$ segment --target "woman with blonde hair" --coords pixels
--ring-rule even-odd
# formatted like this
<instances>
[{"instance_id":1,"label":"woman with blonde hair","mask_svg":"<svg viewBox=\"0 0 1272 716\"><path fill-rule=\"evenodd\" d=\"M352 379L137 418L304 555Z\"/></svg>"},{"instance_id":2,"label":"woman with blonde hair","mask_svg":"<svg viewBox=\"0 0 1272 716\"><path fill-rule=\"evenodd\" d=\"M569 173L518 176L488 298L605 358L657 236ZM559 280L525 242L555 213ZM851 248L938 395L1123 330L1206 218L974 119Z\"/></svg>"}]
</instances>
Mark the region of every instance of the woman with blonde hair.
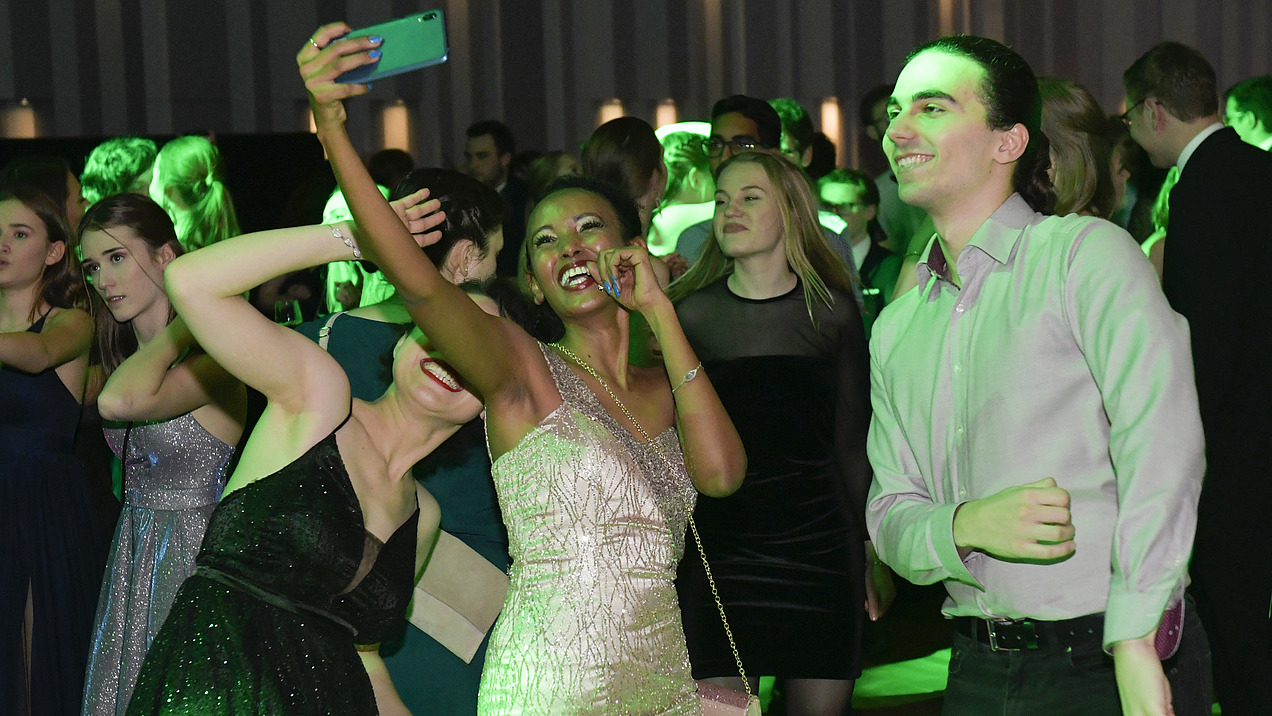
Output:
<instances>
[{"instance_id":1,"label":"woman with blonde hair","mask_svg":"<svg viewBox=\"0 0 1272 716\"><path fill-rule=\"evenodd\" d=\"M868 365L864 327L848 269L829 245L817 220L817 203L800 169L775 151L741 152L721 164L717 173L713 235L698 262L669 289L688 340L709 373L747 451L748 471L741 489L726 498L700 498L695 515L704 551L748 671L783 678L788 713L841 714L848 710L855 678L859 675L863 604L875 619L886 609L892 583L865 543L864 504L872 473L864 446L870 415ZM677 580L694 677L738 688L732 654L700 561L687 554ZM866 575L867 561L878 570Z\"/></svg>"},{"instance_id":2,"label":"woman with blonde hair","mask_svg":"<svg viewBox=\"0 0 1272 716\"><path fill-rule=\"evenodd\" d=\"M187 252L239 235L240 229L232 199L224 181L220 153L216 146L204 136L190 135L171 140L162 147L155 161L153 178L150 190L151 197L168 212L177 228L178 239Z\"/></svg>"},{"instance_id":3,"label":"woman with blonde hair","mask_svg":"<svg viewBox=\"0 0 1272 716\"><path fill-rule=\"evenodd\" d=\"M1039 77L1038 84L1042 102L1042 130L1050 142L1051 168L1049 173L1056 196L1055 215L1074 213L1107 218L1115 211L1116 196L1111 171L1111 150L1105 137L1106 121L1103 110L1090 92L1075 82L1049 77Z\"/></svg>"}]
</instances>

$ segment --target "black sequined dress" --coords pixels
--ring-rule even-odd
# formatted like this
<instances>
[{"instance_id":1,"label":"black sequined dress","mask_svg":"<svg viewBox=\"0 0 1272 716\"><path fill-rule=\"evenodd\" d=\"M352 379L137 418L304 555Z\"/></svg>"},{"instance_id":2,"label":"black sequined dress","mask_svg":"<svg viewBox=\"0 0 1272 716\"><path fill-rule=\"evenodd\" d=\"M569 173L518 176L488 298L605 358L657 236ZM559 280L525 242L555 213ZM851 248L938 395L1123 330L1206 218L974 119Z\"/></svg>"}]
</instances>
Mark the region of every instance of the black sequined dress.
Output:
<instances>
[{"instance_id":1,"label":"black sequined dress","mask_svg":"<svg viewBox=\"0 0 1272 716\"><path fill-rule=\"evenodd\" d=\"M227 495L212 515L194 573L183 585L144 662L127 714L217 714L240 713L332 714L376 714L375 698L354 644L375 644L402 627L411 593L418 511L383 544L365 529L359 502L337 449L334 432L287 467Z\"/></svg>"}]
</instances>

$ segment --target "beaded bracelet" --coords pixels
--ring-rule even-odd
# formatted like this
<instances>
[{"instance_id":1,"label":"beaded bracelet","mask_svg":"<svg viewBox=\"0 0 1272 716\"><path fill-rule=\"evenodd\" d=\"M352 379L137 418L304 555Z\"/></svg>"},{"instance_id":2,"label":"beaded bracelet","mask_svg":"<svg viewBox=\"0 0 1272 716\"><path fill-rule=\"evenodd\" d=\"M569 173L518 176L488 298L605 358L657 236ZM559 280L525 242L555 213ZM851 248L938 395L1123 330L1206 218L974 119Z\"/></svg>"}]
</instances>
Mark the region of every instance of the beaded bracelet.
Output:
<instances>
[{"instance_id":1,"label":"beaded bracelet","mask_svg":"<svg viewBox=\"0 0 1272 716\"><path fill-rule=\"evenodd\" d=\"M337 225L334 224L329 227L333 236L341 240L345 245L351 249L355 259L362 259L362 252L351 237L345 236Z\"/></svg>"},{"instance_id":2,"label":"beaded bracelet","mask_svg":"<svg viewBox=\"0 0 1272 716\"><path fill-rule=\"evenodd\" d=\"M671 392L674 394L678 389L695 378L702 367L702 363L700 361L696 366L685 374L681 382L673 388Z\"/></svg>"}]
</instances>

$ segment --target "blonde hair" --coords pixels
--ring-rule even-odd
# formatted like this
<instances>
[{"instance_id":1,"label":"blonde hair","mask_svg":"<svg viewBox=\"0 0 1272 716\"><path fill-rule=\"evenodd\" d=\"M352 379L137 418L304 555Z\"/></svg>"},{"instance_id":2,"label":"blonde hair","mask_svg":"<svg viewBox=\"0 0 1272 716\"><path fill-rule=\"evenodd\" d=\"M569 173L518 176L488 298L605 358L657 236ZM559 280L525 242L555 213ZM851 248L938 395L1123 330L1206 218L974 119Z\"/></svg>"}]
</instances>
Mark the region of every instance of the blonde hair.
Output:
<instances>
[{"instance_id":1,"label":"blonde hair","mask_svg":"<svg viewBox=\"0 0 1272 716\"><path fill-rule=\"evenodd\" d=\"M716 182L728 167L742 163L757 164L764 170L774 189L782 222L785 258L791 269L800 279L809 316L816 328L817 322L813 306L819 302L830 308L834 302L833 289L854 293L853 277L842 260L830 246L817 217L817 201L802 170L775 150L757 150L737 154L722 163L716 173ZM718 243L713 222L711 237L699 258L687 272L668 287L668 296L675 302L733 272L734 261L725 256Z\"/></svg>"},{"instance_id":2,"label":"blonde hair","mask_svg":"<svg viewBox=\"0 0 1272 716\"><path fill-rule=\"evenodd\" d=\"M220 153L216 147L204 136L190 135L171 140L162 147L155 161L156 183L161 190L155 198L172 215L181 245L189 251L238 235L240 230L235 209L228 189L223 182ZM187 209L175 212L168 205L166 191L169 187L175 191Z\"/></svg>"}]
</instances>

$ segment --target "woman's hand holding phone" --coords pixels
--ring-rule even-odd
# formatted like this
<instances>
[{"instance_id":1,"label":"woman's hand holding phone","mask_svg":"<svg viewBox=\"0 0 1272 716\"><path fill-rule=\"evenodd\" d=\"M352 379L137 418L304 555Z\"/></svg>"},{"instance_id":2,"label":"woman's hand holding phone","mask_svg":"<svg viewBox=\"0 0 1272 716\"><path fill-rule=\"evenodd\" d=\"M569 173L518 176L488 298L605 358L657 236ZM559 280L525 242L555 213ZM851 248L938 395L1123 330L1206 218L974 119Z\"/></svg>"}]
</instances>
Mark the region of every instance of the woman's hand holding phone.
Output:
<instances>
[{"instance_id":1,"label":"woman's hand holding phone","mask_svg":"<svg viewBox=\"0 0 1272 716\"><path fill-rule=\"evenodd\" d=\"M343 105L344 99L365 94L370 88L368 84L338 84L335 79L349 70L375 63L379 57L380 38L373 36L367 36L338 39L350 33L351 29L345 22L335 22L320 27L297 53L296 60L307 91L316 126L320 129L333 124L342 125L346 117Z\"/></svg>"}]
</instances>

